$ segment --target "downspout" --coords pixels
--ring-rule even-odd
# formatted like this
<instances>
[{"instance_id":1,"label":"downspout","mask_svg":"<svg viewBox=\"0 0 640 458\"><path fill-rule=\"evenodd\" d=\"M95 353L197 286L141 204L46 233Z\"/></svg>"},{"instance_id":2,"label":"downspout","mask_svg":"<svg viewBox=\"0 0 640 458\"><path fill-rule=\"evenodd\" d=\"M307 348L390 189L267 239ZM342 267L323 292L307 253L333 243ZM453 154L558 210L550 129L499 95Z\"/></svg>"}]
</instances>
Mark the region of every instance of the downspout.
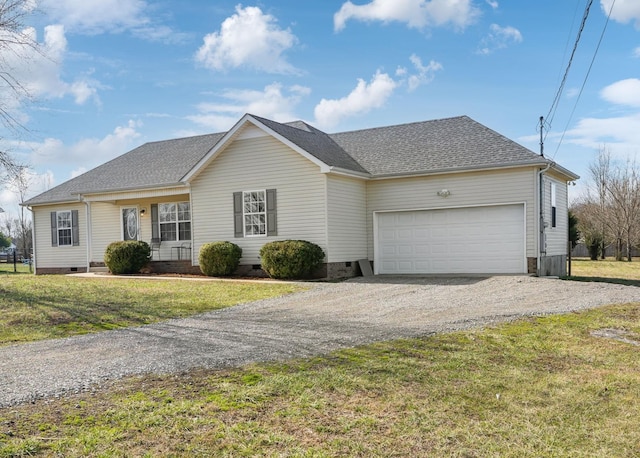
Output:
<instances>
[{"instance_id":1,"label":"downspout","mask_svg":"<svg viewBox=\"0 0 640 458\"><path fill-rule=\"evenodd\" d=\"M37 252L36 245L36 240L35 233L36 235L35 224L35 214L32 208L32 207L27 206L26 208L31 212L32 216L32 244L33 256L32 263L34 276L36 274L37 266L37 261L36 256Z\"/></svg>"},{"instance_id":2,"label":"downspout","mask_svg":"<svg viewBox=\"0 0 640 458\"><path fill-rule=\"evenodd\" d=\"M537 275L540 276L541 268L541 261L543 254L546 254L545 233L544 208L544 188L543 175L550 169L554 162L549 162L545 168L538 171L539 200L539 247L537 257Z\"/></svg>"},{"instance_id":3,"label":"downspout","mask_svg":"<svg viewBox=\"0 0 640 458\"><path fill-rule=\"evenodd\" d=\"M86 235L87 243L86 265L87 273L91 272L90 271L91 258L92 244L92 240L91 236L92 232L91 227L91 207L90 202L83 199L86 206L86 225L87 237Z\"/></svg>"}]
</instances>

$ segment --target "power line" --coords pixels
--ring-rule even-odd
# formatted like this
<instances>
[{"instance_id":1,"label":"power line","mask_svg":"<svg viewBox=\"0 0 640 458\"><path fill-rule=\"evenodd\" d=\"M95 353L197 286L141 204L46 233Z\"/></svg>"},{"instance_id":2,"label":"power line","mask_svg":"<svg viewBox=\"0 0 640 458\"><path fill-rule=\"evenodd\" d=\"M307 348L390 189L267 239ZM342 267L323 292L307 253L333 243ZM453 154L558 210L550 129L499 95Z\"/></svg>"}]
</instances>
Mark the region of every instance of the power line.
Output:
<instances>
[{"instance_id":1,"label":"power line","mask_svg":"<svg viewBox=\"0 0 640 458\"><path fill-rule=\"evenodd\" d=\"M582 20L566 69L563 77L557 92L547 115L545 119L550 127L551 125L561 96L564 89L569 72L583 31L593 2L593 0L588 0L583 16Z\"/></svg>"},{"instance_id":2,"label":"power line","mask_svg":"<svg viewBox=\"0 0 640 458\"><path fill-rule=\"evenodd\" d=\"M554 159L563 141L565 135L568 129L576 109L581 96L585 87L586 83L591 71L598 52L606 31L616 0L613 0L600 36L589 66L579 92L577 96L573 107L560 139L558 143L555 151L553 155Z\"/></svg>"}]
</instances>

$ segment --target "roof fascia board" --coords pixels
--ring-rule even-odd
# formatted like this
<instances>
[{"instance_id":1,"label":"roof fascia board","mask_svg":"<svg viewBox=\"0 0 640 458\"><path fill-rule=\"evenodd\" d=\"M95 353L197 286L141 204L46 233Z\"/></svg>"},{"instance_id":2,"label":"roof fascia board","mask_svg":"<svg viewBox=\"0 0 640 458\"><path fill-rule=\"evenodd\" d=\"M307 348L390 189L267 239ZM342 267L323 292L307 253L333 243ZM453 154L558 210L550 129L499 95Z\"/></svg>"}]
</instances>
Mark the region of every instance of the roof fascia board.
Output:
<instances>
[{"instance_id":1,"label":"roof fascia board","mask_svg":"<svg viewBox=\"0 0 640 458\"><path fill-rule=\"evenodd\" d=\"M306 151L271 129L249 114L245 114L220 140L181 180L185 182L190 182L197 177L202 170L212 161L231 143L238 133L240 129L249 123L275 138L300 154L304 157L320 167L322 173L327 173L331 170L329 166Z\"/></svg>"},{"instance_id":2,"label":"roof fascia board","mask_svg":"<svg viewBox=\"0 0 640 458\"><path fill-rule=\"evenodd\" d=\"M367 173L354 171L338 167L329 167L329 170L324 173L341 175L358 178L369 179L371 178L371 174Z\"/></svg>"},{"instance_id":3,"label":"roof fascia board","mask_svg":"<svg viewBox=\"0 0 640 458\"><path fill-rule=\"evenodd\" d=\"M430 176L470 172L497 171L520 168L546 166L546 164L536 161L534 162L524 162L507 165L486 167L481 166L475 167L464 167L452 169L443 169L420 172L412 172L372 176L370 180L380 180L400 178L406 178Z\"/></svg>"},{"instance_id":4,"label":"roof fascia board","mask_svg":"<svg viewBox=\"0 0 640 458\"><path fill-rule=\"evenodd\" d=\"M569 179L566 181L574 181L580 179L580 176L561 166L554 162L555 163L552 163L551 169L562 175L566 176Z\"/></svg>"},{"instance_id":5,"label":"roof fascia board","mask_svg":"<svg viewBox=\"0 0 640 458\"><path fill-rule=\"evenodd\" d=\"M141 192L175 190L183 190L188 193L190 189L189 183L176 183L170 185L162 186L134 187L111 190L93 191L89 193L84 193L72 194L72 196L76 196L76 198L60 199L41 202L20 204L20 205L32 207L75 203L85 201L109 201L113 200L112 194L115 194ZM96 197L102 195L107 197L103 199ZM167 193L167 195L173 195L176 193Z\"/></svg>"},{"instance_id":6,"label":"roof fascia board","mask_svg":"<svg viewBox=\"0 0 640 458\"><path fill-rule=\"evenodd\" d=\"M45 202L35 203L22 202L18 205L25 207L31 207L48 206L52 205L71 204L75 204L83 201L79 194L73 194L78 197L75 199L63 199L53 200Z\"/></svg>"}]
</instances>

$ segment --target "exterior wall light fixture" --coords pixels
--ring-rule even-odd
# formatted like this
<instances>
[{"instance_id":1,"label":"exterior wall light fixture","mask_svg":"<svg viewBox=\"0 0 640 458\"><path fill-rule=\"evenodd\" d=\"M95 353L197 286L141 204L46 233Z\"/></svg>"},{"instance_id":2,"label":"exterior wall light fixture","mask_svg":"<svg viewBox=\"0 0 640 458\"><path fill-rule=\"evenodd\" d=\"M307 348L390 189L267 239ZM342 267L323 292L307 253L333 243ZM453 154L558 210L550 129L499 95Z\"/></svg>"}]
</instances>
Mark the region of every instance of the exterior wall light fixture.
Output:
<instances>
[{"instance_id":1,"label":"exterior wall light fixture","mask_svg":"<svg viewBox=\"0 0 640 458\"><path fill-rule=\"evenodd\" d=\"M437 195L444 198L445 198L452 194L451 193L448 189L442 189L437 192Z\"/></svg>"}]
</instances>

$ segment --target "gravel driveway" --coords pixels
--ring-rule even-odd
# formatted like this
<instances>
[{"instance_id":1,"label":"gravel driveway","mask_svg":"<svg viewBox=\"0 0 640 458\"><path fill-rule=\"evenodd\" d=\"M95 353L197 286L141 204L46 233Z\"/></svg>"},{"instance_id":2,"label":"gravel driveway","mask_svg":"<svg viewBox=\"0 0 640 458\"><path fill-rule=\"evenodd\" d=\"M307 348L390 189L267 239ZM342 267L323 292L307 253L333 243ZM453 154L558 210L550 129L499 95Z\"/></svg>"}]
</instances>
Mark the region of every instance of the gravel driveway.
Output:
<instances>
[{"instance_id":1,"label":"gravel driveway","mask_svg":"<svg viewBox=\"0 0 640 458\"><path fill-rule=\"evenodd\" d=\"M342 283L313 283L309 291L246 304L185 319L178 319L147 326L0 348L0 407L92 388L104 382L135 374L180 372L195 368L221 368L255 362L323 354L335 349L394 338L424 336L433 333L467 328L524 316L566 312L607 304L640 301L640 288L602 283L585 283L521 276L500 276L487 278L397 278L390 277L358 278Z\"/></svg>"}]
</instances>

